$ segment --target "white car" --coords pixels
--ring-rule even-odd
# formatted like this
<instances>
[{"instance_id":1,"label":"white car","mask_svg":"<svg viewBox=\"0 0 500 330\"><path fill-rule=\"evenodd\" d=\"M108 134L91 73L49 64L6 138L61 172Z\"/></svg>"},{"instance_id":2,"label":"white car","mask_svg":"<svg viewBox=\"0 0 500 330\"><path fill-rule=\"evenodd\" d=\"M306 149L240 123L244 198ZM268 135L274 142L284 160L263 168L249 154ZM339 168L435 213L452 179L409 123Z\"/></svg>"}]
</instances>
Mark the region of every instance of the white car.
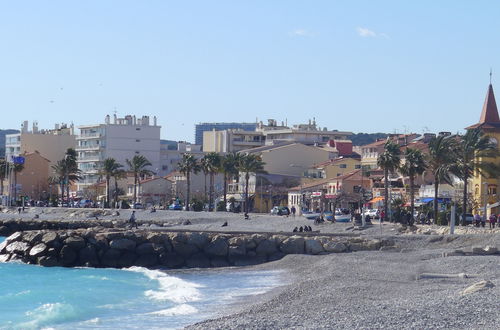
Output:
<instances>
[{"instance_id":1,"label":"white car","mask_svg":"<svg viewBox=\"0 0 500 330\"><path fill-rule=\"evenodd\" d=\"M369 216L372 218L378 218L380 214L379 210L377 209L366 209L365 211L364 209L363 215L366 216L368 215Z\"/></svg>"}]
</instances>

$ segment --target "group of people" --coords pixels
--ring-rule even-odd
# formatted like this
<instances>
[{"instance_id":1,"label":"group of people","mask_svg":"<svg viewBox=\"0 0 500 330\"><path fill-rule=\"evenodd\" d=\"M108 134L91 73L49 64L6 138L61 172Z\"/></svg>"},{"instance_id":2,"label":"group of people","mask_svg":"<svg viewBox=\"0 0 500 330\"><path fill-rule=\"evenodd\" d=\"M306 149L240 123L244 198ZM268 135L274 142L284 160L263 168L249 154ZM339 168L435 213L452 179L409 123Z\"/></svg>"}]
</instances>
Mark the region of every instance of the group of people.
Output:
<instances>
[{"instance_id":1,"label":"group of people","mask_svg":"<svg viewBox=\"0 0 500 330\"><path fill-rule=\"evenodd\" d=\"M486 217L481 217L477 212L474 216L474 223L476 227L483 227L483 229L486 225ZM491 214L488 219L490 229L494 229L497 222L498 221L500 221L500 213L498 216L494 214Z\"/></svg>"},{"instance_id":2,"label":"group of people","mask_svg":"<svg viewBox=\"0 0 500 330\"><path fill-rule=\"evenodd\" d=\"M305 226L295 227L293 230L293 232L312 232L312 228L310 226L306 225Z\"/></svg>"}]
</instances>

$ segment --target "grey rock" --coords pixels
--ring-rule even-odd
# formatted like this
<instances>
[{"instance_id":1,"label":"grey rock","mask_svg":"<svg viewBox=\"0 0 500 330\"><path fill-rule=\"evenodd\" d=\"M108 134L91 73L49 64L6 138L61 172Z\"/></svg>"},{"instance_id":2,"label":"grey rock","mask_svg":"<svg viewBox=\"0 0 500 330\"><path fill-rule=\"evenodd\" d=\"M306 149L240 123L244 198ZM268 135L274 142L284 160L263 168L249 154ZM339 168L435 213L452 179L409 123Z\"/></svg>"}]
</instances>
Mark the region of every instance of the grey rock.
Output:
<instances>
[{"instance_id":1,"label":"grey rock","mask_svg":"<svg viewBox=\"0 0 500 330\"><path fill-rule=\"evenodd\" d=\"M323 247L320 241L313 239L306 239L305 242L305 253L315 255L325 251L324 250Z\"/></svg>"},{"instance_id":2,"label":"grey rock","mask_svg":"<svg viewBox=\"0 0 500 330\"><path fill-rule=\"evenodd\" d=\"M178 254L185 258L186 258L200 251L198 249L196 246L188 244L183 242L179 242L173 241L172 243L173 247L173 251Z\"/></svg>"},{"instance_id":3,"label":"grey rock","mask_svg":"<svg viewBox=\"0 0 500 330\"><path fill-rule=\"evenodd\" d=\"M47 249L48 248L46 244L42 243L39 243L30 249L29 255L32 257L38 257L42 256Z\"/></svg>"},{"instance_id":4,"label":"grey rock","mask_svg":"<svg viewBox=\"0 0 500 330\"><path fill-rule=\"evenodd\" d=\"M31 232L27 232L23 233L23 240L31 244L31 245L35 245L41 242L43 235L41 232L37 231L29 231Z\"/></svg>"},{"instance_id":5,"label":"grey rock","mask_svg":"<svg viewBox=\"0 0 500 330\"><path fill-rule=\"evenodd\" d=\"M143 243L139 245L138 245L135 251L136 253L140 255L151 254L155 252L155 249L153 243Z\"/></svg>"},{"instance_id":6,"label":"grey rock","mask_svg":"<svg viewBox=\"0 0 500 330\"><path fill-rule=\"evenodd\" d=\"M285 253L286 254L303 254L305 250L305 241L303 237L297 236L293 236L288 238L281 243L280 248L281 252Z\"/></svg>"},{"instance_id":7,"label":"grey rock","mask_svg":"<svg viewBox=\"0 0 500 330\"><path fill-rule=\"evenodd\" d=\"M256 249L256 254L259 255L263 255L265 256L273 254L277 252L278 252L278 248L276 244L276 241L273 239L267 240L267 239L259 242Z\"/></svg>"},{"instance_id":8,"label":"grey rock","mask_svg":"<svg viewBox=\"0 0 500 330\"><path fill-rule=\"evenodd\" d=\"M202 249L210 242L210 238L207 233L191 233L188 235L187 242L188 244L195 245L197 248Z\"/></svg>"},{"instance_id":9,"label":"grey rock","mask_svg":"<svg viewBox=\"0 0 500 330\"><path fill-rule=\"evenodd\" d=\"M79 263L80 265L84 265L93 266L94 267L99 265L99 261L97 256L96 249L94 245L89 244L83 248L79 251Z\"/></svg>"},{"instance_id":10,"label":"grey rock","mask_svg":"<svg viewBox=\"0 0 500 330\"><path fill-rule=\"evenodd\" d=\"M225 238L219 235L216 235L212 240L204 249L207 254L213 256L227 256L228 252L228 244Z\"/></svg>"},{"instance_id":11,"label":"grey rock","mask_svg":"<svg viewBox=\"0 0 500 330\"><path fill-rule=\"evenodd\" d=\"M55 232L46 232L48 233L44 233L42 237L41 242L46 244L47 245L51 245L58 241L58 234Z\"/></svg>"},{"instance_id":12,"label":"grey rock","mask_svg":"<svg viewBox=\"0 0 500 330\"><path fill-rule=\"evenodd\" d=\"M75 250L69 246L68 245L64 245L61 249L60 254L60 262L61 262L63 266L70 266L74 264L78 256Z\"/></svg>"},{"instance_id":13,"label":"grey rock","mask_svg":"<svg viewBox=\"0 0 500 330\"><path fill-rule=\"evenodd\" d=\"M231 256L242 256L246 255L246 249L245 245L240 245L238 246L229 246L228 251L228 255Z\"/></svg>"},{"instance_id":14,"label":"grey rock","mask_svg":"<svg viewBox=\"0 0 500 330\"><path fill-rule=\"evenodd\" d=\"M224 258L222 257L215 257L210 260L210 265L213 267L226 267L230 266L229 262Z\"/></svg>"},{"instance_id":15,"label":"grey rock","mask_svg":"<svg viewBox=\"0 0 500 330\"><path fill-rule=\"evenodd\" d=\"M42 266L47 267L52 267L61 266L61 264L57 259L56 257L52 256L42 256L37 259L37 263Z\"/></svg>"},{"instance_id":16,"label":"grey rock","mask_svg":"<svg viewBox=\"0 0 500 330\"><path fill-rule=\"evenodd\" d=\"M337 253L345 252L347 250L347 246L343 243L342 242L338 242L330 241L331 242L326 242L323 246L323 247L326 252Z\"/></svg>"},{"instance_id":17,"label":"grey rock","mask_svg":"<svg viewBox=\"0 0 500 330\"><path fill-rule=\"evenodd\" d=\"M6 241L8 245L9 244L16 241L20 241L22 238L22 232L16 232L14 233L5 239L5 243Z\"/></svg>"},{"instance_id":18,"label":"grey rock","mask_svg":"<svg viewBox=\"0 0 500 330\"><path fill-rule=\"evenodd\" d=\"M18 241L14 241L6 246L5 250L9 253L22 254L24 255L30 248L29 244L28 244L25 242Z\"/></svg>"},{"instance_id":19,"label":"grey rock","mask_svg":"<svg viewBox=\"0 0 500 330\"><path fill-rule=\"evenodd\" d=\"M86 246L85 240L84 238L77 236L71 236L73 237L69 237L64 240L64 244L72 248L72 249L79 250Z\"/></svg>"},{"instance_id":20,"label":"grey rock","mask_svg":"<svg viewBox=\"0 0 500 330\"><path fill-rule=\"evenodd\" d=\"M148 253L150 254L145 254L139 255L135 261L135 265L137 266L144 267L150 267L158 265L158 258L157 254L153 253Z\"/></svg>"},{"instance_id":21,"label":"grey rock","mask_svg":"<svg viewBox=\"0 0 500 330\"><path fill-rule=\"evenodd\" d=\"M186 261L186 266L192 268L203 268L210 267L210 261L208 257L202 253L196 253L188 259Z\"/></svg>"},{"instance_id":22,"label":"grey rock","mask_svg":"<svg viewBox=\"0 0 500 330\"><path fill-rule=\"evenodd\" d=\"M175 253L164 253L166 254L162 254L159 256L159 260L161 264L170 268L176 268L181 267L184 263L184 258L179 255Z\"/></svg>"},{"instance_id":23,"label":"grey rock","mask_svg":"<svg viewBox=\"0 0 500 330\"><path fill-rule=\"evenodd\" d=\"M149 242L157 244L164 244L164 243L169 241L169 239L167 235L159 233L148 233L146 237L146 240Z\"/></svg>"},{"instance_id":24,"label":"grey rock","mask_svg":"<svg viewBox=\"0 0 500 330\"><path fill-rule=\"evenodd\" d=\"M117 249L111 248L104 253L101 259L101 263L103 266L112 267L117 267L118 261L121 255L121 251Z\"/></svg>"},{"instance_id":25,"label":"grey rock","mask_svg":"<svg viewBox=\"0 0 500 330\"><path fill-rule=\"evenodd\" d=\"M8 254L0 254L0 263L7 262L9 261L10 257L10 255Z\"/></svg>"},{"instance_id":26,"label":"grey rock","mask_svg":"<svg viewBox=\"0 0 500 330\"><path fill-rule=\"evenodd\" d=\"M110 242L109 245L111 249L125 250L134 251L136 246L136 242L132 240L125 238L117 239L115 239Z\"/></svg>"}]
</instances>

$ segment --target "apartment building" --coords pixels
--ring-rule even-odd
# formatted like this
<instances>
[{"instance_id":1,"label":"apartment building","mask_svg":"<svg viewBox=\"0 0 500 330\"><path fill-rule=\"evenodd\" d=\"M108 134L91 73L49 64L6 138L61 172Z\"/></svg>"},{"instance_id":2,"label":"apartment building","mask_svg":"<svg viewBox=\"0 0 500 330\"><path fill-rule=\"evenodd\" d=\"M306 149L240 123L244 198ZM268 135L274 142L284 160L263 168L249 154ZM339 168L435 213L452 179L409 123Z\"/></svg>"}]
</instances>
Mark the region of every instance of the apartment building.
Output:
<instances>
[{"instance_id":1,"label":"apartment building","mask_svg":"<svg viewBox=\"0 0 500 330\"><path fill-rule=\"evenodd\" d=\"M207 131L203 133L203 151L208 152L236 152L250 148L261 147L259 146L280 144L286 142L295 142L307 145L316 145L325 144L332 140L347 140L352 133L335 130L328 130L326 127L322 128L317 125L315 119L311 120L306 124L300 124L289 127L283 121L280 125L275 119L269 119L266 126L260 121L254 131L232 130L218 130Z\"/></svg>"},{"instance_id":2,"label":"apartment building","mask_svg":"<svg viewBox=\"0 0 500 330\"><path fill-rule=\"evenodd\" d=\"M149 116L143 116L137 119L135 115L128 115L123 118L118 118L115 113L112 120L108 114L104 123L100 124L79 126L80 134L76 137L77 145L76 149L78 156L78 167L82 172L82 180L77 183L77 189L79 193L88 186L96 183L99 179L99 171L102 166L102 162L107 158L113 158L127 169L126 164L126 159L131 159L136 155L142 155L147 158L152 165L149 169L155 172L159 172L160 168L160 134L161 126L158 126L156 117L150 122Z\"/></svg>"},{"instance_id":3,"label":"apartment building","mask_svg":"<svg viewBox=\"0 0 500 330\"><path fill-rule=\"evenodd\" d=\"M201 158L205 154L201 150L201 145L192 144L187 142L181 141L178 142L162 140L160 151L160 170L156 173L160 176L164 176L167 175L173 171L177 170L178 164L182 159L183 154L187 153L195 155L196 158Z\"/></svg>"},{"instance_id":4,"label":"apartment building","mask_svg":"<svg viewBox=\"0 0 500 330\"><path fill-rule=\"evenodd\" d=\"M54 129L38 129L38 122L33 122L31 130L28 121L24 121L21 127L21 131L18 133L6 135L5 148L5 155L7 160L10 160L12 156L18 156L22 154L38 152L43 157L49 160L48 175L52 174L51 164L52 166L59 160L63 159L67 148L76 148L76 138L73 125L61 124L56 124Z\"/></svg>"},{"instance_id":5,"label":"apartment building","mask_svg":"<svg viewBox=\"0 0 500 330\"><path fill-rule=\"evenodd\" d=\"M195 144L199 145L203 145L204 132L213 130L220 131L233 129L236 130L251 131L255 131L257 124L255 123L247 123L225 122L216 122L214 123L200 123L195 125Z\"/></svg>"}]
</instances>

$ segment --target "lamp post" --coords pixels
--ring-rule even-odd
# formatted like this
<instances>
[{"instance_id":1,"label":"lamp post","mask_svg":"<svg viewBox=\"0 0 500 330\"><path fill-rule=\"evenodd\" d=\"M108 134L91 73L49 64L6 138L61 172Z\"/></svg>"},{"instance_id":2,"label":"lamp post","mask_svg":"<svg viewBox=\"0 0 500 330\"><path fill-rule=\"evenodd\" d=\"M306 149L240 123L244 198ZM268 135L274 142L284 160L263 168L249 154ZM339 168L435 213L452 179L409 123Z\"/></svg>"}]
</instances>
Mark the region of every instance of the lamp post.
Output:
<instances>
[{"instance_id":1,"label":"lamp post","mask_svg":"<svg viewBox=\"0 0 500 330\"><path fill-rule=\"evenodd\" d=\"M483 209L483 213L484 219L486 222L487 206L487 196L488 196L487 192L488 188L488 184L487 182L483 182L483 203L484 201Z\"/></svg>"},{"instance_id":2,"label":"lamp post","mask_svg":"<svg viewBox=\"0 0 500 330\"><path fill-rule=\"evenodd\" d=\"M303 185L302 181L302 177L301 175L300 180L299 197L299 201L298 205L299 207L299 211L298 216L302 215L303 199L302 189ZM307 167L306 167L294 164L290 164L289 166L299 168L303 170L309 168Z\"/></svg>"}]
</instances>

